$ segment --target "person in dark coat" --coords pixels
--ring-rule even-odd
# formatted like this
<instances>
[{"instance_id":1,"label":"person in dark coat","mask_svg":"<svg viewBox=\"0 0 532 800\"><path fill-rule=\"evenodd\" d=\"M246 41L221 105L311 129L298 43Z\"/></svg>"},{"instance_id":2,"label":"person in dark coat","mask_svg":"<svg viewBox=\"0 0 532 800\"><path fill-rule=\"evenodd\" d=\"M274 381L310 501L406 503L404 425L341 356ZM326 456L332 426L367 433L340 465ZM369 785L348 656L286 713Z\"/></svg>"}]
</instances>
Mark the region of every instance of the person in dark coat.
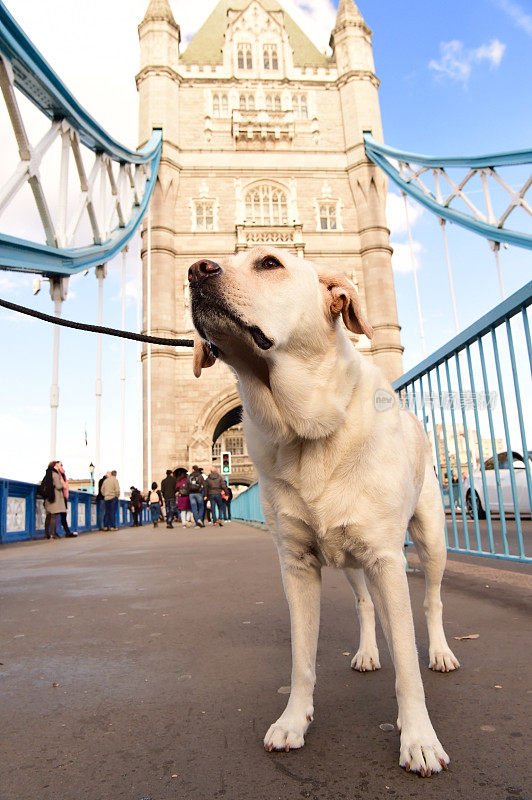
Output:
<instances>
[{"instance_id":1,"label":"person in dark coat","mask_svg":"<svg viewBox=\"0 0 532 800\"><path fill-rule=\"evenodd\" d=\"M187 478L187 486L189 493L189 500L196 527L205 527L203 521L204 515L205 489L205 480L202 474L202 470L198 465L193 465L192 471Z\"/></svg>"},{"instance_id":2,"label":"person in dark coat","mask_svg":"<svg viewBox=\"0 0 532 800\"><path fill-rule=\"evenodd\" d=\"M222 490L223 516L224 520L227 521L231 520L231 502L233 498L233 492L228 484L227 487Z\"/></svg>"},{"instance_id":3,"label":"person in dark coat","mask_svg":"<svg viewBox=\"0 0 532 800\"><path fill-rule=\"evenodd\" d=\"M218 472L215 466L213 465L210 472L205 481L206 494L211 506L212 521L212 525L223 525L222 518L223 512L222 491L227 489L227 484L223 477ZM217 510L219 516L217 520Z\"/></svg>"},{"instance_id":4,"label":"person in dark coat","mask_svg":"<svg viewBox=\"0 0 532 800\"><path fill-rule=\"evenodd\" d=\"M104 525L103 524L105 507L105 503L102 492L102 487L104 482L106 478L110 476L110 472L108 472L103 476L102 476L98 482L98 492L96 498L98 512L99 522L99 530L103 530Z\"/></svg>"},{"instance_id":5,"label":"person in dark coat","mask_svg":"<svg viewBox=\"0 0 532 800\"><path fill-rule=\"evenodd\" d=\"M177 481L171 470L166 470L166 476L161 483L161 489L163 498L165 503L166 515L166 524L167 528L173 528L172 521L175 515L177 517L176 508L176 499Z\"/></svg>"},{"instance_id":6,"label":"person in dark coat","mask_svg":"<svg viewBox=\"0 0 532 800\"><path fill-rule=\"evenodd\" d=\"M135 487L131 485L130 490L131 492L129 506L133 519L132 526L140 526L139 518L139 514L142 509L143 501L141 492Z\"/></svg>"}]
</instances>

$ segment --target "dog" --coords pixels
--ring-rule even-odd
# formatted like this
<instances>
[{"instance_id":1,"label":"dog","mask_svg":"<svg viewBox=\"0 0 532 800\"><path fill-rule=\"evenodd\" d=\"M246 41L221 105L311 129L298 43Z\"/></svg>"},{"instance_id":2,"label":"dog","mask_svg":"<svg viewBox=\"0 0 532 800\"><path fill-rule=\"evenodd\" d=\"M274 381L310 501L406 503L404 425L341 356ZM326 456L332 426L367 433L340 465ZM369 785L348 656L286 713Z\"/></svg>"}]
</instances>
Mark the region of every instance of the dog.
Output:
<instances>
[{"instance_id":1,"label":"dog","mask_svg":"<svg viewBox=\"0 0 532 800\"><path fill-rule=\"evenodd\" d=\"M243 407L243 426L250 455L258 471L262 509L278 549L284 588L290 610L292 642L291 691L286 709L267 732L263 743L268 751L302 748L306 731L313 718L313 696L320 609L321 568L325 565L342 569L354 592L360 624L360 645L350 665L358 671L379 669L373 599L377 608L395 668L401 767L427 776L445 769L450 760L438 739L427 712L415 641L403 546L407 526L416 546L426 575L425 611L429 635L429 668L439 672L449 672L460 666L445 640L440 587L446 560L443 507L427 438L416 416L400 406L391 386L380 369L356 349L346 331L371 338L374 331L364 315L354 286L346 277L274 247L264 246L223 258L219 264L207 258L196 262L189 269L192 315L196 331L192 370L197 377L219 358L235 371Z\"/></svg>"}]
</instances>

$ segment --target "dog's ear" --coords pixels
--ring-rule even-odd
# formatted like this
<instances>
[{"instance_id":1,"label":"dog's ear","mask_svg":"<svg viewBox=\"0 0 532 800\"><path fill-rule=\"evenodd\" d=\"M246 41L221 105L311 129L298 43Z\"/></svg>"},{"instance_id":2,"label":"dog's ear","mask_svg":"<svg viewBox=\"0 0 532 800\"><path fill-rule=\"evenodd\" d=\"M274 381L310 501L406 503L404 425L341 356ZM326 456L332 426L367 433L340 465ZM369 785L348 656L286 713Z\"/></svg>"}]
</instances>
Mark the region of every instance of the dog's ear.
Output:
<instances>
[{"instance_id":1,"label":"dog's ear","mask_svg":"<svg viewBox=\"0 0 532 800\"><path fill-rule=\"evenodd\" d=\"M213 365L216 360L212 353L208 344L195 332L194 339L193 362L193 372L195 377L199 378L203 368L207 368Z\"/></svg>"},{"instance_id":2,"label":"dog's ear","mask_svg":"<svg viewBox=\"0 0 532 800\"><path fill-rule=\"evenodd\" d=\"M344 324L352 333L364 334L371 339L373 335L373 329L363 313L358 295L352 282L342 273L323 273L318 275L320 283L325 287L331 315L336 316L342 313Z\"/></svg>"}]
</instances>

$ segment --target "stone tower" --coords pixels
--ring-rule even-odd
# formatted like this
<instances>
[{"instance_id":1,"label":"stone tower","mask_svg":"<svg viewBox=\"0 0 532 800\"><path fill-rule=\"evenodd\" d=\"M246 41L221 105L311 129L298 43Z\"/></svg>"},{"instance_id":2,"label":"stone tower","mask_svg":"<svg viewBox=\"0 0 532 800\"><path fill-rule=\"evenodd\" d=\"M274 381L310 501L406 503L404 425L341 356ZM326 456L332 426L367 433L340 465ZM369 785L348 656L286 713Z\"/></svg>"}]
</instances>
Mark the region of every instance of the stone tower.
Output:
<instances>
[{"instance_id":1,"label":"stone tower","mask_svg":"<svg viewBox=\"0 0 532 800\"><path fill-rule=\"evenodd\" d=\"M163 153L150 213L151 333L162 336L190 336L192 331L187 281L187 267L201 256L216 257L268 242L346 273L355 283L375 333L372 342L360 336L355 344L393 379L402 374L400 342L385 209L386 180L365 156L362 134L367 130L382 141L377 79L374 70L370 31L352 0L341 0L331 38L332 58L321 53L275 0L221 0L184 51L180 52L180 31L167 0L151 0L139 30L141 60L137 83L140 99L140 144L148 141L153 127L163 127ZM231 372L219 362L198 380L192 377L191 352L153 346L150 358L144 350L144 483L161 478L169 466L211 463L213 440L238 423L239 400ZM255 474L245 452L233 458L233 481L249 483ZM144 329L148 327L148 291L147 222L143 229ZM148 418L148 373L151 390L151 433Z\"/></svg>"}]
</instances>

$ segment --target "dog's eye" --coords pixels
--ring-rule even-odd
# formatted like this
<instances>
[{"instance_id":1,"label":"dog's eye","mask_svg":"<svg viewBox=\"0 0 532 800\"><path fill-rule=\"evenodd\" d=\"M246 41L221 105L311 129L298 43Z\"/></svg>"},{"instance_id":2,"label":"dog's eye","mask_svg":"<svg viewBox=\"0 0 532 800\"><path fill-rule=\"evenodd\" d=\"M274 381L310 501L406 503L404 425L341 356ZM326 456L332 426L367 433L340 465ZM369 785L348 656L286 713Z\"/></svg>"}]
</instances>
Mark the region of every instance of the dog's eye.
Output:
<instances>
[{"instance_id":1,"label":"dog's eye","mask_svg":"<svg viewBox=\"0 0 532 800\"><path fill-rule=\"evenodd\" d=\"M264 270L282 268L281 262L276 258L272 256L267 256L258 263L257 266L260 269L266 269Z\"/></svg>"}]
</instances>

